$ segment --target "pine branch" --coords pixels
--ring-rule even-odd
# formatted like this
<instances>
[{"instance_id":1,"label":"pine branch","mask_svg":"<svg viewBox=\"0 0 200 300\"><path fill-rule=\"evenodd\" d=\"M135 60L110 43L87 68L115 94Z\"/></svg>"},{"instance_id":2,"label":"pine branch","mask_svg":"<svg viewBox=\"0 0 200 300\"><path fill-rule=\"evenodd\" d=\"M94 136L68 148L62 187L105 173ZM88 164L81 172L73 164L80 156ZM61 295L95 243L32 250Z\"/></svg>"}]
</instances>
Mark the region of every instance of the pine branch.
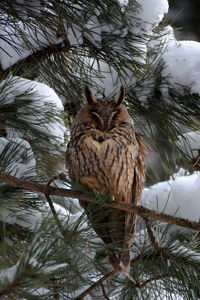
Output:
<instances>
[{"instance_id":1,"label":"pine branch","mask_svg":"<svg viewBox=\"0 0 200 300\"><path fill-rule=\"evenodd\" d=\"M151 242L157 253L163 253L161 254L167 258L170 258L169 254L162 248L156 240L156 239L151 228L149 219L145 217L144 218L148 234Z\"/></svg>"},{"instance_id":2,"label":"pine branch","mask_svg":"<svg viewBox=\"0 0 200 300\"><path fill-rule=\"evenodd\" d=\"M87 195L82 192L76 190L70 189L66 189L48 186L48 185L32 182L17 178L6 173L0 173L0 182L8 184L12 186L17 186L22 188L40 193L47 195L51 195L64 197L77 198L82 201L87 202L93 203L96 201L92 197ZM103 203L104 206L108 208L113 208L124 211L131 212L135 213L143 218L150 218L150 219L162 221L167 223L176 225L194 230L200 231L200 222L197 222L182 218L169 215L151 210L142 206L131 205L121 202L117 202L113 201L111 202Z\"/></svg>"},{"instance_id":3,"label":"pine branch","mask_svg":"<svg viewBox=\"0 0 200 300\"><path fill-rule=\"evenodd\" d=\"M75 300L80 300L84 299L84 297L88 295L92 290L100 286L102 286L102 285L104 281L112 279L112 278L118 271L119 270L114 270L106 274L100 279L92 285L81 294L77 297L76 296Z\"/></svg>"},{"instance_id":4,"label":"pine branch","mask_svg":"<svg viewBox=\"0 0 200 300\"><path fill-rule=\"evenodd\" d=\"M102 282L101 286L103 295L105 299L110 300L110 299L107 294L105 290L104 284Z\"/></svg>"},{"instance_id":5,"label":"pine branch","mask_svg":"<svg viewBox=\"0 0 200 300\"><path fill-rule=\"evenodd\" d=\"M70 47L69 43L67 40L63 40L63 42L58 44L54 44L48 45L48 46L34 52L30 55L17 62L8 68L4 70L1 67L0 72L2 78L7 76L11 71L15 71L16 69L19 73L19 71L22 66L23 69L24 64L29 64L41 61L42 60L48 55L49 56L56 53L61 52L68 52Z\"/></svg>"},{"instance_id":6,"label":"pine branch","mask_svg":"<svg viewBox=\"0 0 200 300\"><path fill-rule=\"evenodd\" d=\"M158 275L154 277L148 279L141 283L136 284L135 287L140 288L140 289L144 287L148 284L152 282L153 281L161 280L163 277L167 277L169 275L167 275L161 274L163 275Z\"/></svg>"},{"instance_id":7,"label":"pine branch","mask_svg":"<svg viewBox=\"0 0 200 300\"><path fill-rule=\"evenodd\" d=\"M68 245L68 241L66 239L65 231L60 220L59 219L59 218L55 209L52 201L49 195L47 194L45 194L46 199L48 203L54 218L60 232L63 237L65 243L67 247ZM55 177L48 182L47 186L51 187L50 186L50 184L56 179L60 179L63 177L59 176L57 176Z\"/></svg>"},{"instance_id":8,"label":"pine branch","mask_svg":"<svg viewBox=\"0 0 200 300\"><path fill-rule=\"evenodd\" d=\"M59 219L57 213L55 209L52 201L50 197L50 196L45 194L46 199L48 203L54 218L60 232L63 237L65 244L68 245L68 241L66 239L65 232L62 226L62 224Z\"/></svg>"},{"instance_id":9,"label":"pine branch","mask_svg":"<svg viewBox=\"0 0 200 300\"><path fill-rule=\"evenodd\" d=\"M5 297L5 295L8 295L13 293L21 284L24 278L24 274L22 274L21 277L17 277L12 283L10 283L3 288L0 292L0 297Z\"/></svg>"}]
</instances>

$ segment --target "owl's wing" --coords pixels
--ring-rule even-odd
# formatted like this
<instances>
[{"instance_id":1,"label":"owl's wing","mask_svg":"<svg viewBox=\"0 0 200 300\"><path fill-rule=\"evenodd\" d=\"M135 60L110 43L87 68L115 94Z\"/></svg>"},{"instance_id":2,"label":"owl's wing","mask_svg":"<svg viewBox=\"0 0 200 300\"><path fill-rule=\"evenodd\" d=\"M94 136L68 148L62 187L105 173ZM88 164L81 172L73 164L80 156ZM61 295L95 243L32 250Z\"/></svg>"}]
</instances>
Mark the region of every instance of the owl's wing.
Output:
<instances>
[{"instance_id":1,"label":"owl's wing","mask_svg":"<svg viewBox=\"0 0 200 300\"><path fill-rule=\"evenodd\" d=\"M125 232L124 247L127 248L127 247L129 248L133 241L134 235L135 235L136 225L136 214L135 214L131 212L126 212L125 215ZM135 169L134 170L134 176L132 186L132 195L131 199L126 199L126 203L129 204L137 204L138 200L137 198L138 192L138 176Z\"/></svg>"},{"instance_id":2,"label":"owl's wing","mask_svg":"<svg viewBox=\"0 0 200 300\"><path fill-rule=\"evenodd\" d=\"M143 184L145 179L145 168L144 159L146 151L146 149L144 145L138 135L136 133L136 138L139 149L138 154L132 162L133 170L132 192L132 196L131 197L126 199L126 203L129 204L137 205L140 199L142 191ZM130 212L126 212L125 215L125 246L126 244L130 246L132 244L135 233L136 227L136 214Z\"/></svg>"},{"instance_id":3,"label":"owl's wing","mask_svg":"<svg viewBox=\"0 0 200 300\"><path fill-rule=\"evenodd\" d=\"M70 141L67 145L66 154L66 167L69 168L70 160Z\"/></svg>"},{"instance_id":4,"label":"owl's wing","mask_svg":"<svg viewBox=\"0 0 200 300\"><path fill-rule=\"evenodd\" d=\"M134 171L133 181L132 186L132 199L130 199L130 204L132 204L137 205L140 199L142 191L143 184L145 180L145 164L144 160L146 155L146 147L139 136L135 133L138 149L138 153L133 163Z\"/></svg>"}]
</instances>

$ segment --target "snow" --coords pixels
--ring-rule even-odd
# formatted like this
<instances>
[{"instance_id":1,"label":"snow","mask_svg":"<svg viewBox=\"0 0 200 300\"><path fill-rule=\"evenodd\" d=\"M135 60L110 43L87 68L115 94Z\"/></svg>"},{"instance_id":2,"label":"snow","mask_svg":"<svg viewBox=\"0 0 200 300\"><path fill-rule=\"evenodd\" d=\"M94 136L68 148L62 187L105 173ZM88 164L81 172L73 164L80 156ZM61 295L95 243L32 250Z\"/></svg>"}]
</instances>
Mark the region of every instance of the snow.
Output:
<instances>
[{"instance_id":1,"label":"snow","mask_svg":"<svg viewBox=\"0 0 200 300\"><path fill-rule=\"evenodd\" d=\"M45 102L46 103L50 103L54 105L59 111L63 111L63 106L62 102L53 89L43 83L38 82L29 80L18 76L10 76L8 79L1 81L0 85L0 89L4 91L1 93L2 99L3 97L3 102L10 103L15 100L16 97L22 94L29 92L34 93L36 94L34 98L36 100L42 98L42 101L38 101L36 105L41 105L41 109Z\"/></svg>"},{"instance_id":2,"label":"snow","mask_svg":"<svg viewBox=\"0 0 200 300\"><path fill-rule=\"evenodd\" d=\"M99 21L97 16L94 15L93 17L92 15L86 24L86 26L88 30L88 32L84 32L84 37L85 37L96 46L99 48L101 48L101 37L102 27Z\"/></svg>"},{"instance_id":3,"label":"snow","mask_svg":"<svg viewBox=\"0 0 200 300\"><path fill-rule=\"evenodd\" d=\"M64 123L59 113L64 110L64 108L61 99L57 95L54 90L45 84L16 76L12 76L8 79L4 80L0 83L0 87L4 91L0 94L4 104L9 104L15 101L18 101L20 95L26 101L27 99L27 95L31 95L32 102L29 107L29 110L34 109L38 111L38 115L26 115L27 107L18 109L19 117L25 114L25 120L30 122L32 124L36 124L37 128L42 132L52 134L51 142L56 144L59 143L60 145L64 143L64 139L65 129ZM7 138L22 137L22 133L17 132L12 128L12 124L7 124ZM49 120L47 119L46 114L51 111L52 107L55 112L53 117Z\"/></svg>"},{"instance_id":4,"label":"snow","mask_svg":"<svg viewBox=\"0 0 200 300\"><path fill-rule=\"evenodd\" d=\"M34 176L36 176L36 170L35 172L36 165L36 161L32 152L30 144L26 141L20 138L7 139L5 138L0 138L0 160L1 162L6 161L6 166L1 165L0 169L3 169L2 168L11 175L19 178L23 177L24 178Z\"/></svg>"},{"instance_id":5,"label":"snow","mask_svg":"<svg viewBox=\"0 0 200 300\"><path fill-rule=\"evenodd\" d=\"M166 66L162 74L163 77L168 77L169 82L172 84L176 84L182 91L181 85L187 86L187 87L191 88L191 93L196 93L200 94L200 43L195 41L170 41L167 46L163 54L163 58L166 64Z\"/></svg>"},{"instance_id":6,"label":"snow","mask_svg":"<svg viewBox=\"0 0 200 300\"><path fill-rule=\"evenodd\" d=\"M0 62L2 66L3 70L7 69L18 61L23 59L27 57L38 50L39 50L52 44L59 44L64 40L61 38L57 38L54 32L47 28L43 32L39 27L35 26L33 30L33 28L23 24L20 20L17 25L19 25L17 29L9 23L5 23L5 25L0 27ZM23 39L22 36L27 37Z\"/></svg>"},{"instance_id":7,"label":"snow","mask_svg":"<svg viewBox=\"0 0 200 300\"><path fill-rule=\"evenodd\" d=\"M15 278L15 274L16 275L19 264L20 263L16 263L15 265L9 268L8 268L1 270L0 271L0 285L9 284L7 283L12 284Z\"/></svg>"},{"instance_id":8,"label":"snow","mask_svg":"<svg viewBox=\"0 0 200 300\"><path fill-rule=\"evenodd\" d=\"M158 25L162 20L165 14L167 14L169 6L167 0L159 0L161 1L153 0L138 0L137 3L140 6L135 14L135 3L130 4L129 10L126 11L126 15L129 20L130 25L129 26L129 30L134 34L132 35L140 37L140 42L133 41L133 45L137 50L141 52L140 58L136 58L137 61L144 64L146 63L146 55L148 48L148 43L150 39L153 35L153 31Z\"/></svg>"},{"instance_id":9,"label":"snow","mask_svg":"<svg viewBox=\"0 0 200 300\"><path fill-rule=\"evenodd\" d=\"M31 94L32 103L18 109L18 118L25 116L25 121L29 123L38 124L37 127L42 133L47 133L49 136L49 144L55 144L56 148L59 144L60 151L59 156L63 146L65 149L64 141L65 127L60 114L63 110L63 105L60 99L52 89L43 83L36 82L15 76L11 76L0 83L1 95L1 101L2 105L12 104L18 101L26 101ZM30 177L35 178L38 176L37 163L33 151L29 142L25 140L27 132L25 127L23 132L12 127L12 123L6 123L7 138L0 137L0 154L1 168L8 173L19 178L25 178L30 179ZM36 223L40 223L44 216L44 212L30 209L25 215L23 210L12 207L12 209L4 209L4 204L2 204L0 211L0 218L8 223L15 223L24 227L35 228ZM48 113L53 109L54 114L49 121ZM60 172L61 167L58 163L56 167ZM30 111L28 116L27 113L27 106ZM59 206L59 212L64 209ZM50 213L50 211L45 208L46 212ZM62 171L64 167L62 162ZM5 161L5 165L1 164ZM51 149L49 151L56 151Z\"/></svg>"},{"instance_id":10,"label":"snow","mask_svg":"<svg viewBox=\"0 0 200 300\"><path fill-rule=\"evenodd\" d=\"M159 37L158 42L162 44L175 43L176 43L176 39L175 37L173 28L169 25L165 27L164 27L160 33L158 35ZM156 34L155 36L157 36Z\"/></svg>"},{"instance_id":11,"label":"snow","mask_svg":"<svg viewBox=\"0 0 200 300\"><path fill-rule=\"evenodd\" d=\"M66 23L67 22L64 22L64 26L66 31L67 37L71 46L77 46L83 43L83 38L81 30L77 25L74 25L72 29L72 27L68 27Z\"/></svg>"},{"instance_id":12,"label":"snow","mask_svg":"<svg viewBox=\"0 0 200 300\"><path fill-rule=\"evenodd\" d=\"M124 13L129 24L128 30L123 28L112 28L111 24L100 23L97 11L97 15L89 16L85 24L87 31L83 31L77 24L73 23L69 26L64 20L64 26L71 46L77 46L83 43L83 36L90 40L96 47L101 47L102 32L109 33L114 30L114 33L122 36L126 35L128 31L133 33L135 36L143 36L143 42L132 41L133 46L140 52L140 56L133 58L140 63L146 64L146 54L150 45L147 44L154 35L153 30L157 27L162 20L164 16L168 11L169 5L167 0L137 0L138 8L134 2L126 0L118 0L119 5L121 6ZM177 83L178 86L185 85L191 88L191 92L199 93L200 89L199 79L200 77L200 43L193 41L181 41L177 42L174 37L172 28L168 25L164 30L161 37L157 42L166 42L165 50L162 56L166 64L166 67L161 76L169 78L169 82L173 84ZM5 21L0 30L0 36L2 36L0 43L0 61L4 70L18 61L28 56L34 52L48 45L62 43L63 39L55 37L55 34L49 29L45 28L45 34L41 29L36 27L34 30L20 21L18 23L18 31L26 36L26 41L22 39L13 27ZM105 63L100 62L100 66L103 71L102 74L103 79L100 82L97 78L96 83L102 87L101 92L112 95L118 89L121 84L116 78L118 76L115 70L110 69ZM124 86L134 85L137 80L128 73L125 80ZM123 51L123 46L116 41L112 48L118 52ZM140 98L143 103L146 98L146 94ZM98 70L96 62L93 69ZM34 10L36 8L31 4ZM82 9L79 13L82 14Z\"/></svg>"},{"instance_id":13,"label":"snow","mask_svg":"<svg viewBox=\"0 0 200 300\"><path fill-rule=\"evenodd\" d=\"M57 37L55 32L49 28L42 29L34 24L34 27L24 22L20 21L17 22L17 27L13 26L10 22L5 21L9 18L5 13L4 17L4 21L0 28L0 62L3 70L5 70L14 64L21 60L46 47L51 45L62 44L63 42L63 37ZM111 29L107 26L103 25L98 21L98 15L99 13L96 8L96 15L91 16L86 20L85 24L86 30L82 27L73 22L69 25L64 19L63 22L68 40L71 46L80 46L83 42L83 36L85 37L96 46L99 47L101 46L101 36L102 28L107 28L110 33ZM35 1L35 3L28 4L32 12L37 15L42 10L42 6L40 5L39 1ZM119 0L119 3L122 9L128 4L128 0ZM82 7L79 5L74 5L74 9L76 6L77 12L77 16L82 14ZM27 15L26 10L23 10L22 18L27 21ZM15 6L20 16L19 6ZM23 5L24 1L20 1L21 2L17 3Z\"/></svg>"},{"instance_id":14,"label":"snow","mask_svg":"<svg viewBox=\"0 0 200 300\"><path fill-rule=\"evenodd\" d=\"M146 63L146 56L147 48L146 44L152 35L152 31L162 19L164 15L168 10L168 5L167 0L161 0L157 4L155 0L139 0L140 9L136 12L136 6L127 0L118 0L119 3L130 24L128 29L119 24L119 28L113 28L112 24L101 23L98 18L98 12L94 15L89 17L85 24L87 30L84 30L75 23L70 24L70 27L64 20L64 26L69 42L71 46L77 46L83 43L83 36L86 38L98 48L101 47L102 32L111 33L122 37L127 35L128 31L133 32L134 35L146 35L144 43L133 41L133 46L142 54L133 58L140 63ZM1 28L0 33L4 37L0 41L0 61L4 70L18 61L30 55L36 51L51 44L57 44L62 42L61 38L56 38L50 29L45 29L45 34L37 27L35 31L19 22L18 21L19 30L26 35L26 43L19 36L16 36L15 30L5 22L5 26ZM121 82L116 83L115 79L118 75L115 70L110 70L108 64L106 68L104 63L100 61L101 69L105 70L107 71L102 73L104 78L100 83L97 78L97 82L101 87L105 88L106 94L109 88L109 94L114 94L121 84ZM117 39L112 46L116 52L125 54L123 49L126 45L120 44ZM128 86L135 83L136 79L128 71L124 85ZM6 38L9 38L9 43L6 42ZM78 7L81 15L82 10ZM25 44L31 45L31 49L29 46ZM98 66L94 69L98 70ZM17 49L15 48L17 44Z\"/></svg>"},{"instance_id":15,"label":"snow","mask_svg":"<svg viewBox=\"0 0 200 300\"><path fill-rule=\"evenodd\" d=\"M150 39L153 35L153 31L160 22L164 16L168 11L168 4L167 0L155 1L157 0L141 0L137 2L139 6L136 12L136 4L127 1L126 6L124 12L127 21L129 25L127 29L122 28L118 29L117 28L113 28L116 34L120 35L121 37L125 36L128 32L132 32L134 37L141 36L143 41L138 42L135 39L132 43L133 48L141 55L131 58L139 63L146 64L146 54L148 50L147 45ZM123 83L124 87L135 86L137 82L137 78L128 69L126 74L123 74L123 79L119 81L119 76L117 72L111 67L103 61L98 62L93 59L90 59L89 62L93 70L99 72L102 78L93 78L93 81L98 85L98 89L93 89L97 96L101 96L103 92L107 97L113 96ZM121 45L117 39L113 44L113 49L119 53L121 52L125 55L123 48L124 46L122 42ZM103 31L108 33L112 32L111 27L104 26ZM149 91L147 91L145 96L140 97L141 101L145 98ZM96 31L98 28L100 34L101 27L98 27L99 23L98 21ZM97 43L94 45L99 46L100 40L97 39ZM134 91L137 93L137 90Z\"/></svg>"},{"instance_id":16,"label":"snow","mask_svg":"<svg viewBox=\"0 0 200 300\"><path fill-rule=\"evenodd\" d=\"M16 224L25 228L29 228L31 230L37 230L41 225L44 219L51 217L53 218L51 210L48 203L44 203L40 208L40 210L35 209L31 208L27 210L26 209L26 214L19 208L21 207L13 207L9 210L0 206L0 220L2 220L10 224ZM65 222L68 218L71 225L72 224L81 216L81 213L78 213L72 216L67 209L63 208L61 205L54 203L54 207L57 214L60 220L65 220ZM36 201L38 198L37 193L36 195L35 193ZM33 193L32 198L35 197Z\"/></svg>"},{"instance_id":17,"label":"snow","mask_svg":"<svg viewBox=\"0 0 200 300\"><path fill-rule=\"evenodd\" d=\"M118 0L118 1L120 5L120 6L124 6L128 5L129 0Z\"/></svg>"},{"instance_id":18,"label":"snow","mask_svg":"<svg viewBox=\"0 0 200 300\"><path fill-rule=\"evenodd\" d=\"M181 150L188 156L192 159L196 159L198 157L200 150L200 131L191 131L193 132L188 132L183 134L182 136L178 136L178 140L177 143Z\"/></svg>"},{"instance_id":19,"label":"snow","mask_svg":"<svg viewBox=\"0 0 200 300\"><path fill-rule=\"evenodd\" d=\"M169 5L167 0L159 0L161 1L153 0L137 0L137 4L138 3L140 7L138 11L138 13L135 17L139 20L137 20L138 24L140 24L141 28L149 34L152 35L152 31L162 20L164 16L164 15L168 13Z\"/></svg>"},{"instance_id":20,"label":"snow","mask_svg":"<svg viewBox=\"0 0 200 300\"><path fill-rule=\"evenodd\" d=\"M140 204L148 208L171 215L175 216L189 219L195 221L199 221L200 211L200 195L199 191L200 183L200 172L196 172L190 175L179 176L176 173L173 179L172 178L168 181L158 183L154 185L149 188L144 188L141 199Z\"/></svg>"},{"instance_id":21,"label":"snow","mask_svg":"<svg viewBox=\"0 0 200 300\"><path fill-rule=\"evenodd\" d=\"M63 23L71 46L77 46L83 43L83 36L100 49L101 45L102 34L113 32L123 38L129 32L139 36L143 36L143 42L132 41L132 46L141 53L140 57L133 57L136 61L142 64L146 64L146 54L149 49L159 45L165 43L162 55L166 66L162 73L163 78L167 77L169 82L179 88L183 93L182 84L190 88L192 93L200 93L200 43L193 41L176 41L172 27L168 26L164 28L163 33L158 40L150 42L151 37L155 37L154 30L162 20L169 7L167 0L136 0L140 7L136 13L133 1L123 0L118 1L129 23L129 28L114 28L108 24L101 24L98 15L89 17L85 24L88 30L83 33L83 29L72 23L72 28ZM200 196L199 192L200 180L200 173L186 174L183 169L178 174L174 174L170 180L158 183L148 188L144 188L140 204L151 209L195 221L199 221L200 211ZM33 101L32 107L38 109L43 117L53 107L56 113L55 118L45 125L41 122L38 127L42 132L51 134L50 142L55 144L64 145L65 126L59 114L64 110L61 100L53 90L45 84L18 77L10 77L0 83L2 104L10 104L18 101L18 97L26 93L30 94ZM19 30L26 35L29 46L25 42L8 23L0 29L0 56L0 62L4 70L24 58L48 45L62 43L62 38L56 38L49 28L45 34L38 28L32 29L18 21ZM23 139L24 135L12 128L12 124L7 124L7 138L0 138L0 157L9 144L7 154L10 158L4 170L19 178L31 176L36 176L36 161L30 144ZM16 208L10 211L0 207L0 219L8 223L15 224L34 230L39 228L45 218L52 214L47 203L39 210L31 209L25 214ZM100 72L103 78L94 80L100 87L96 94L105 93L106 96L113 96L122 84L126 87L137 85L137 79L128 72L124 81L119 81L117 72L104 62L100 62ZM72 200L56 198L54 206L61 220L69 220L69 225L74 224L82 216L82 210L77 199ZM178 144L185 153L194 158L198 157L200 146L200 131L186 133L179 137ZM17 270L17 264L10 268L0 271L0 282L13 281ZM67 266L67 264L60 264L55 266L45 267L43 271L50 272ZM123 41L120 45L117 40L112 46L115 51L119 53L123 51ZM30 122L40 123L40 113L37 117L33 115L28 117ZM94 70L99 71L98 62L91 59L90 64ZM140 97L140 101L145 101L149 93L148 89ZM80 225L80 230L87 228L87 223L83 221ZM14 147L19 151L13 160L12 156ZM19 115L25 114L26 110L22 108L18 110ZM139 235L145 237L147 232L141 231ZM35 266L38 262L32 258L31 263ZM134 91L139 95L140 89ZM9 43L5 40L9 38ZM137 245L137 236L135 241Z\"/></svg>"},{"instance_id":22,"label":"snow","mask_svg":"<svg viewBox=\"0 0 200 300\"><path fill-rule=\"evenodd\" d=\"M80 207L79 200L77 199L72 199L68 197L67 198L63 197L54 196L54 200L53 198L54 203L56 203L60 206L65 210L67 210L70 214L75 215L77 219L80 215L80 211L82 214L83 210L81 206ZM51 186L54 186L58 188L69 189L71 186L65 182L63 182L59 180L55 180L52 184Z\"/></svg>"}]
</instances>

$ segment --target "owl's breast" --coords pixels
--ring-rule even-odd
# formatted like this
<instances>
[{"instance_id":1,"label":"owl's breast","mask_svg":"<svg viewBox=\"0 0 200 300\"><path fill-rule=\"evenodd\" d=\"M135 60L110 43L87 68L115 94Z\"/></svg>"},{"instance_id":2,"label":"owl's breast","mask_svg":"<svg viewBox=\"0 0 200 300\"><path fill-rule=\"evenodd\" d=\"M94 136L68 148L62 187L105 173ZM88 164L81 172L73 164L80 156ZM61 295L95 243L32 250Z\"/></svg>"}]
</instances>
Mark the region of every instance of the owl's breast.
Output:
<instances>
[{"instance_id":1,"label":"owl's breast","mask_svg":"<svg viewBox=\"0 0 200 300\"><path fill-rule=\"evenodd\" d=\"M105 140L101 142L98 141L92 137L89 137L85 139L84 144L83 146L85 150L90 152L95 152L97 156L98 156L100 160L107 158L107 154L108 155L110 151L108 150L114 147L114 141L110 139Z\"/></svg>"},{"instance_id":2,"label":"owl's breast","mask_svg":"<svg viewBox=\"0 0 200 300\"><path fill-rule=\"evenodd\" d=\"M90 136L85 139L82 145L82 151L79 152L80 170L80 179L82 183L86 184L93 189L97 190L103 194L110 194L118 199L129 198L131 197L134 172L135 157L133 145L123 145L118 143L114 140L109 138L102 142L99 142Z\"/></svg>"}]
</instances>

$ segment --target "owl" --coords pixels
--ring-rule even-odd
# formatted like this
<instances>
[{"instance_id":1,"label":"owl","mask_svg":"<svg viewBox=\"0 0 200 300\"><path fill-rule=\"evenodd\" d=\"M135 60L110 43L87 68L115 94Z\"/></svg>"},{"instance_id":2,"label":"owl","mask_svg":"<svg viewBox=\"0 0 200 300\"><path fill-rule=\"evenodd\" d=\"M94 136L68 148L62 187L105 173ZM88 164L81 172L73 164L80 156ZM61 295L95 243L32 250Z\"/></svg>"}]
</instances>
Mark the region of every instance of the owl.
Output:
<instances>
[{"instance_id":1,"label":"owl","mask_svg":"<svg viewBox=\"0 0 200 300\"><path fill-rule=\"evenodd\" d=\"M84 92L86 103L78 113L73 122L71 130L71 138L67 148L66 159L66 163L70 176L73 181L84 185L97 192L109 201L113 200L136 205L140 199L143 183L145 179L145 166L144 162L145 154L145 147L141 139L135 130L133 122L125 107L122 103L125 97L125 91L122 86L119 91L111 100L104 98L98 100L87 86ZM134 238L136 226L136 215L131 212L126 212L115 209L111 209L103 207L101 202L88 203L79 201L81 205L85 210L89 221L96 232L106 245L109 261L115 269L121 266L127 270L130 264L130 248Z\"/></svg>"}]
</instances>

